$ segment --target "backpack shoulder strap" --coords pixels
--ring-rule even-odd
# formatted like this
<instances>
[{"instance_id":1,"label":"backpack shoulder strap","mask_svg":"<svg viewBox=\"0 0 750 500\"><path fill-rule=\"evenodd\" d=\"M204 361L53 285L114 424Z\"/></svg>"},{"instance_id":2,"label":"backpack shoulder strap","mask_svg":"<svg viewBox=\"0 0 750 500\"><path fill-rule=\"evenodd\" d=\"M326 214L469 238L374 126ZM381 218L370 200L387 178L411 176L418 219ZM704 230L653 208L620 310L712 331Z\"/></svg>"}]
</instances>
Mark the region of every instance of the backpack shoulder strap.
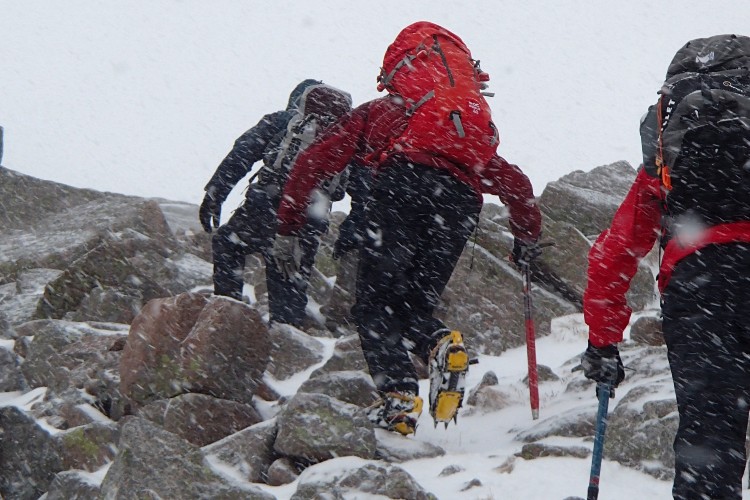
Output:
<instances>
[{"instance_id":1,"label":"backpack shoulder strap","mask_svg":"<svg viewBox=\"0 0 750 500\"><path fill-rule=\"evenodd\" d=\"M669 167L664 161L663 132L664 114L664 94L661 94L657 104L656 109L657 131L657 145L655 161L656 171L657 174L661 179L663 186L668 190L672 189Z\"/></svg>"},{"instance_id":2,"label":"backpack shoulder strap","mask_svg":"<svg viewBox=\"0 0 750 500\"><path fill-rule=\"evenodd\" d=\"M640 133L643 159L642 163L647 174L653 177L657 177L661 174L657 170L656 161L658 146L658 130L657 109L659 102L649 107L647 112L642 118L640 124Z\"/></svg>"}]
</instances>

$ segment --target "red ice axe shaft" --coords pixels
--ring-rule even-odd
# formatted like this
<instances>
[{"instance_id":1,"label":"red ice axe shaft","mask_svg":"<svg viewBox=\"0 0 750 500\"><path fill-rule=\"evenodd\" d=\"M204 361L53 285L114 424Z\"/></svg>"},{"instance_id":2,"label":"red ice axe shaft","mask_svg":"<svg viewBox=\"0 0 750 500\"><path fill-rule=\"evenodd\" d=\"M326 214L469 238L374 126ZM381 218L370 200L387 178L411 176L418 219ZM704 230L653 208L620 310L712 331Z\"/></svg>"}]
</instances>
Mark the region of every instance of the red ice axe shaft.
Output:
<instances>
[{"instance_id":1,"label":"red ice axe shaft","mask_svg":"<svg viewBox=\"0 0 750 500\"><path fill-rule=\"evenodd\" d=\"M535 421L539 416L539 403L538 380L535 340L535 330L532 313L533 308L531 290L531 272L529 263L525 263L523 266L524 284L523 282L524 304L525 325L528 368L528 378L532 416Z\"/></svg>"}]
</instances>

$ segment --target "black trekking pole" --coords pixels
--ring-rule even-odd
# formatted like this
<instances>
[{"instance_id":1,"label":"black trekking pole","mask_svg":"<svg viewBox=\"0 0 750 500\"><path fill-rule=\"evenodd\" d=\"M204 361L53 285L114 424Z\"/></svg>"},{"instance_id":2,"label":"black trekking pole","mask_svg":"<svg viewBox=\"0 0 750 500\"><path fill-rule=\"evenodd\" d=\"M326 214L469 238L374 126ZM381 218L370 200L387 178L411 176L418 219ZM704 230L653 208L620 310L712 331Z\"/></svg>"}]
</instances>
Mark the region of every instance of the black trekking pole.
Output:
<instances>
[{"instance_id":1,"label":"black trekking pole","mask_svg":"<svg viewBox=\"0 0 750 500\"><path fill-rule=\"evenodd\" d=\"M587 500L598 500L600 475L603 456L604 439L607 425L609 400L613 389L611 383L597 383L597 392L599 400L594 442L590 475L587 497Z\"/></svg>"}]
</instances>

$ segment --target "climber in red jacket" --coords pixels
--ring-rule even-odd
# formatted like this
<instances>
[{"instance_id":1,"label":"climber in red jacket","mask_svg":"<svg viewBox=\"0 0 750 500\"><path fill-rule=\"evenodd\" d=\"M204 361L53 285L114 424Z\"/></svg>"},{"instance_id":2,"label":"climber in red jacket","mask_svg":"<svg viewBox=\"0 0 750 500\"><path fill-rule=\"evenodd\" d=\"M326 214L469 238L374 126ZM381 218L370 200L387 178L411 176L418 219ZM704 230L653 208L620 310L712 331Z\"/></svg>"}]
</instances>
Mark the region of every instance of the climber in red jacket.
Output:
<instances>
[{"instance_id":1,"label":"climber in red jacket","mask_svg":"<svg viewBox=\"0 0 750 500\"><path fill-rule=\"evenodd\" d=\"M383 399L369 416L376 425L405 434L413 433L422 406L415 370L409 355L409 349L430 366L430 411L436 423L454 420L463 398L465 376L469 362L461 335L433 317L433 312L469 237L475 228L485 193L496 195L509 207L511 229L515 237L514 254L517 260L528 260L539 255L538 241L541 218L529 180L518 168L490 151L487 162L467 165L433 151L397 146L396 142L408 127L414 126L414 118L409 118L404 98L390 89L388 95L361 105L337 122L297 158L285 188L278 214L279 222L275 253L290 273L295 269L295 235L317 211L310 206L314 188L352 163L371 168L375 175L367 203L357 283L356 303L352 310L370 373ZM409 29L436 28L429 23L418 23ZM435 139L440 141L442 131L435 122ZM450 33L438 27L437 34L447 39Z\"/></svg>"},{"instance_id":2,"label":"climber in red jacket","mask_svg":"<svg viewBox=\"0 0 750 500\"><path fill-rule=\"evenodd\" d=\"M618 345L632 313L624 297L638 264L659 238L663 253L658 279L662 302L662 325L680 418L674 443L675 459L674 499L742 498L742 477L746 462L746 438L750 389L750 178L750 36L720 35L688 42L672 59L658 102L650 108L641 125L644 162L631 189L615 214L611 227L600 235L589 253L588 284L584 297L584 316L589 328L589 345L581 360L586 378L616 386L625 378Z\"/></svg>"}]
</instances>

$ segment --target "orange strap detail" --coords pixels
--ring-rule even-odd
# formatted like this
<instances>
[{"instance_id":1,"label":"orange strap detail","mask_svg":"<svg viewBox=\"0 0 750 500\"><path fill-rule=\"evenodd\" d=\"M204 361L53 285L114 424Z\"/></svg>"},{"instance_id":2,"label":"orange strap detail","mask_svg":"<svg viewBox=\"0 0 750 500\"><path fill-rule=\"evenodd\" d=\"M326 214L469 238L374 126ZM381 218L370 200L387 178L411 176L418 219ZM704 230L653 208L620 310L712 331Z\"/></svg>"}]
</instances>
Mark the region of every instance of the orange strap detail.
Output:
<instances>
[{"instance_id":1,"label":"orange strap detail","mask_svg":"<svg viewBox=\"0 0 750 500\"><path fill-rule=\"evenodd\" d=\"M658 138L658 144L656 157L655 161L656 161L657 172L661 177L662 183L666 190L671 190L672 186L670 174L670 167L664 164L663 155L663 138L662 129L663 125L662 123L663 119L662 106L663 94L661 94L657 103L657 116Z\"/></svg>"},{"instance_id":2,"label":"orange strap detail","mask_svg":"<svg viewBox=\"0 0 750 500\"><path fill-rule=\"evenodd\" d=\"M671 190L672 186L669 166L664 165L661 170L661 173L662 183L667 191Z\"/></svg>"}]
</instances>

